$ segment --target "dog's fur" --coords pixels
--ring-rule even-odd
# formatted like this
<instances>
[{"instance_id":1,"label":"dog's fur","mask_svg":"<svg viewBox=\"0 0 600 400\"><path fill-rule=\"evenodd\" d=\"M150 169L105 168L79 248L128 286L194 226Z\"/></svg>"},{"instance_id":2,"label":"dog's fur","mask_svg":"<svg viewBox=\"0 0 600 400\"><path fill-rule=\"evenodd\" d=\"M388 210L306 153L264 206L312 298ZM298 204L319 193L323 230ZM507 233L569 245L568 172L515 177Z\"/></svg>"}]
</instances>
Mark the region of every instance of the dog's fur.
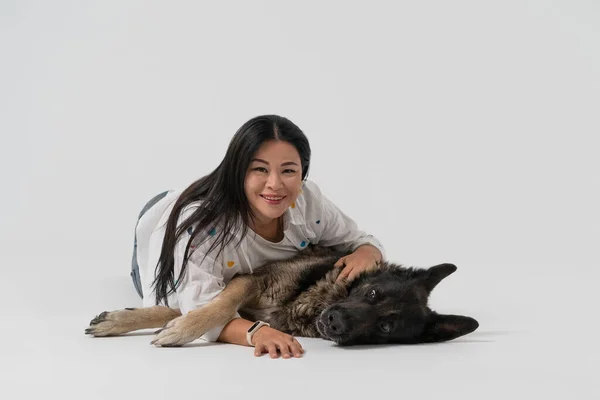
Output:
<instances>
[{"instance_id":1,"label":"dog's fur","mask_svg":"<svg viewBox=\"0 0 600 400\"><path fill-rule=\"evenodd\" d=\"M409 268L386 262L379 263L375 268L364 272L351 282L345 280L335 282L341 269L333 266L338 259L346 254L336 252L329 248L311 246L293 259L267 263L253 274L236 276L226 286L224 290L209 303L183 316L179 310L161 306L134 308L102 313L91 321L86 333L95 336L113 336L136 330L162 327L152 343L161 346L181 346L198 338L211 329L225 324L235 317L236 310L245 319L266 321L275 329L297 336L324 338L342 345L396 343L419 343L447 341L471 333L480 325L471 317L437 314L428 307L429 294L439 282L457 269L453 264L442 264L426 269Z\"/></svg>"}]
</instances>

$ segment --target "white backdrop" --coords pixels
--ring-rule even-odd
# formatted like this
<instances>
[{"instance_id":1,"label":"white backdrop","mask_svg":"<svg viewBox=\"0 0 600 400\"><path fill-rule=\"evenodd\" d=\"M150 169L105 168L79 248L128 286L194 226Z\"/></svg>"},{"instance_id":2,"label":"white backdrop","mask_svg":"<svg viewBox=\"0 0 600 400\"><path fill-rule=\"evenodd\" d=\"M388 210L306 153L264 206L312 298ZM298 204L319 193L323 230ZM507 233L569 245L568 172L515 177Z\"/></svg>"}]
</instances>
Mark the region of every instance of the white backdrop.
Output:
<instances>
[{"instance_id":1,"label":"white backdrop","mask_svg":"<svg viewBox=\"0 0 600 400\"><path fill-rule=\"evenodd\" d=\"M520 392L494 389L483 396L534 393L542 388L553 394L571 393L575 386L582 397L592 396L593 330L590 305L597 303L599 216L600 5L593 1L368 1L228 1L214 2L172 1L6 1L0 1L0 114L1 242L4 330L14 345L8 358L9 380L25 399L34 389L49 393L63 386L61 378L76 384L62 394L82 395L87 383L102 378L111 362L108 353L143 348L142 363L130 365L138 381L166 361L153 358L155 354L173 354L172 367L180 365L184 352L169 353L148 346L151 336L101 341L82 336L88 320L100 311L137 304L129 274L133 229L140 208L155 194L168 188L182 188L216 167L237 128L255 115L273 113L288 117L305 131L313 150L310 178L363 228L381 239L391 261L421 266L453 261L460 269L433 293L432 302L442 311L470 314L481 322L480 330L440 352L412 348L402 372L413 379L447 379L446 389L465 381L481 390L519 381ZM366 372L349 371L348 353L317 341L306 341L316 347L308 368L316 372L326 358L340 382ZM231 351L240 362L254 362L251 354L231 345L191 349L204 364L185 367L192 376L207 374L212 361ZM386 348L351 354L356 363L399 362L388 353L410 351ZM255 374L278 374L288 362L265 360ZM76 367L91 354L104 355L103 362L87 374ZM202 385L212 384L218 387L231 378L218 374ZM450 362L447 370L430 369L442 362ZM162 387L181 382L177 375ZM56 357L69 360L54 368ZM383 374L368 379L390 379ZM451 395L441 386L438 394Z\"/></svg>"}]
</instances>

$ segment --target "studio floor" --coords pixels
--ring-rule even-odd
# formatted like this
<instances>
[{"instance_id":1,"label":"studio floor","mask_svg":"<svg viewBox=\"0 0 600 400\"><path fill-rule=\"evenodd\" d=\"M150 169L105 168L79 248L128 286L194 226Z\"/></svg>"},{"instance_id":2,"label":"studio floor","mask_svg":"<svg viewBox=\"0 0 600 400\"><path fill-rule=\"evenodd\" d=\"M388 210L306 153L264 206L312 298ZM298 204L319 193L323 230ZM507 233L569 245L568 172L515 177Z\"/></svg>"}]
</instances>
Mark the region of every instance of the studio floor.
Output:
<instances>
[{"instance_id":1,"label":"studio floor","mask_svg":"<svg viewBox=\"0 0 600 400\"><path fill-rule=\"evenodd\" d=\"M506 267L501 275L489 276L493 266L478 269L467 265L434 290L430 301L432 309L474 316L480 323L480 328L471 334L447 343L410 346L387 345L343 348L321 339L300 339L306 352L301 359L271 359L266 355L256 358L250 348L235 345L197 341L180 348L158 348L151 345L153 331L138 331L123 337L93 338L83 334L88 322L100 311L140 305L127 274L102 273L101 263L87 266L84 273L75 260L61 259L60 270L74 273L52 276L59 263L38 258L21 259L4 257L3 262L13 266L3 283L6 300L2 302L2 390L23 399L44 398L129 399L199 398L204 399L297 399L331 397L348 399L393 397L464 399L550 398L595 399L599 394L596 376L598 347L590 320L593 277L571 279L516 265ZM31 269L31 264L43 262L46 268Z\"/></svg>"},{"instance_id":2,"label":"studio floor","mask_svg":"<svg viewBox=\"0 0 600 400\"><path fill-rule=\"evenodd\" d=\"M327 2L237 1L85 1L1 0L0 5L0 183L0 400L40 399L167 400L387 400L600 399L598 334L600 213L599 147L600 117L600 2L565 0ZM177 349L151 346L154 329L112 338L93 338L83 334L91 319L103 311L141 306L129 275L135 223L144 203L165 189L183 190L230 158L242 174L244 156L225 157L226 148L251 149L231 139L250 118L267 114L282 115L297 124L310 140L310 175L325 195L364 230L381 240L392 261L420 263L453 262L459 269L434 288L429 307L440 313L469 315L481 324L475 332L447 343L408 346L392 345L343 348L324 340L299 338L306 352L301 359L254 357L252 347L198 341Z\"/></svg>"}]
</instances>

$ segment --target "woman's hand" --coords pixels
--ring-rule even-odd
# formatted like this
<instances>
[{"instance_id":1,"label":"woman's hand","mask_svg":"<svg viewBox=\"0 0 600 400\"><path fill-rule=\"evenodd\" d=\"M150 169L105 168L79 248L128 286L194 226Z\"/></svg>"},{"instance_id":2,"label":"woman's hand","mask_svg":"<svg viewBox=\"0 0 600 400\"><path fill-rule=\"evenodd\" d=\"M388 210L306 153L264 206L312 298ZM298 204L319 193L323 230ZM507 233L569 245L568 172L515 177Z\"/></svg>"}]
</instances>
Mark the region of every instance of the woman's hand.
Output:
<instances>
[{"instance_id":1,"label":"woman's hand","mask_svg":"<svg viewBox=\"0 0 600 400\"><path fill-rule=\"evenodd\" d=\"M300 357L304 352L299 342L292 336L267 326L263 326L255 332L252 338L252 342L255 347L255 356L259 356L265 353L269 353L272 358L279 358L278 350L280 352L283 358Z\"/></svg>"},{"instance_id":2,"label":"woman's hand","mask_svg":"<svg viewBox=\"0 0 600 400\"><path fill-rule=\"evenodd\" d=\"M340 258L334 265L334 267L344 267L340 273L336 281L338 282L346 278L350 281L357 277L362 272L376 267L377 263L381 261L382 255L380 251L376 247L367 244L359 247L352 253L347 256Z\"/></svg>"}]
</instances>

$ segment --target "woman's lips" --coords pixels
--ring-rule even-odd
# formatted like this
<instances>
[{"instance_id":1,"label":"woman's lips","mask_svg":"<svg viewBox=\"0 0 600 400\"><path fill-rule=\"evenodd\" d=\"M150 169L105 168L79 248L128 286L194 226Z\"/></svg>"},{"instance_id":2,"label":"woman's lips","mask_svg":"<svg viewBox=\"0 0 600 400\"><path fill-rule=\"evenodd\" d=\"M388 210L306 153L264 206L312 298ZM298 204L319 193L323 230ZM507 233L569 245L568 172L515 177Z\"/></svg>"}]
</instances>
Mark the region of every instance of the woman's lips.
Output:
<instances>
[{"instance_id":1,"label":"woman's lips","mask_svg":"<svg viewBox=\"0 0 600 400\"><path fill-rule=\"evenodd\" d=\"M279 196L263 195L259 195L270 205L277 205L281 203L285 198L285 196Z\"/></svg>"}]
</instances>

